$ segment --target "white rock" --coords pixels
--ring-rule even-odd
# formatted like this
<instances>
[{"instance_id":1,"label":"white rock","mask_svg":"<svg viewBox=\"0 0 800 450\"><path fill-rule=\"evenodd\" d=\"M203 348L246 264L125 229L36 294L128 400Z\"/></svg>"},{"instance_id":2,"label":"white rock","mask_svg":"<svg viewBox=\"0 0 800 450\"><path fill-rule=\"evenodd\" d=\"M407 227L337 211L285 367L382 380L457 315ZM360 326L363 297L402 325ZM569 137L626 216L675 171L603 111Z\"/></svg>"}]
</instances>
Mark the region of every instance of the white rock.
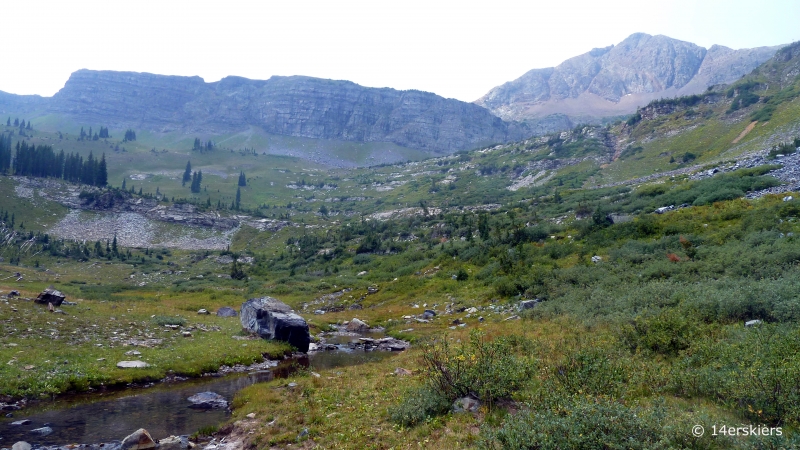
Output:
<instances>
[{"instance_id":1,"label":"white rock","mask_svg":"<svg viewBox=\"0 0 800 450\"><path fill-rule=\"evenodd\" d=\"M150 366L148 363L142 361L136 360L132 361L121 361L116 364L117 368L146 368Z\"/></svg>"}]
</instances>

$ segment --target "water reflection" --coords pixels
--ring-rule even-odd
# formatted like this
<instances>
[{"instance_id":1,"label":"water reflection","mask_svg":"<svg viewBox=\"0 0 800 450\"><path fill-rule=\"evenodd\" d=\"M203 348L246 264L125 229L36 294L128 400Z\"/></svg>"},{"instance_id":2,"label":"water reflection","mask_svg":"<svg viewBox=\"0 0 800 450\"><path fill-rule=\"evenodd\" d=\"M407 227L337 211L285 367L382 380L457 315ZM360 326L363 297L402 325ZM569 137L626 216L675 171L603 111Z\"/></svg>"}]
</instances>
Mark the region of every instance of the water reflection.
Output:
<instances>
[{"instance_id":1,"label":"water reflection","mask_svg":"<svg viewBox=\"0 0 800 450\"><path fill-rule=\"evenodd\" d=\"M300 368L306 368L318 371L380 360L391 356L392 352L366 351L349 347L350 343L357 342L360 336L334 336L327 341L336 345L338 350L318 352L305 357L290 360L268 371L214 378L206 378L174 383L160 383L150 388L136 388L107 393L97 393L76 395L50 402L41 402L30 408L15 413L13 418L0 417L0 447L10 447L14 442L23 440L35 445L53 445L109 442L121 439L139 428L146 428L155 440L172 435L190 434L206 426L218 425L226 420L230 413L226 410L199 410L190 408L187 398L199 392L212 391L222 395L230 402L237 391L254 383L287 377ZM53 429L52 433L46 436L33 435L30 431L46 425ZM11 426L11 422L26 419L31 421L29 425Z\"/></svg>"}]
</instances>

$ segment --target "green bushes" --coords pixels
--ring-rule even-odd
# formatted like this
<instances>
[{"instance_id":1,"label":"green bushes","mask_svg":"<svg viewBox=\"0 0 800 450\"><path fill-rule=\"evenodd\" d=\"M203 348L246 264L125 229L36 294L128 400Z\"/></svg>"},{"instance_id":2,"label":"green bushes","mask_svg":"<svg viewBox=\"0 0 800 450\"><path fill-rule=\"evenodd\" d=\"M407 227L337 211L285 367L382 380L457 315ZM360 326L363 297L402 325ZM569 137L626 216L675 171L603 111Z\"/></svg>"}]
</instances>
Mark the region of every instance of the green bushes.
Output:
<instances>
[{"instance_id":1,"label":"green bushes","mask_svg":"<svg viewBox=\"0 0 800 450\"><path fill-rule=\"evenodd\" d=\"M691 425L686 425L685 430L671 429L665 422L666 411L662 405L652 409L626 405L605 399L593 399L582 396L568 397L545 408L539 408L512 416L500 427L495 429L485 426L482 430L481 447L487 449L523 450L527 449L635 449L682 448L686 445L697 445L690 433Z\"/></svg>"},{"instance_id":2,"label":"green bushes","mask_svg":"<svg viewBox=\"0 0 800 450\"><path fill-rule=\"evenodd\" d=\"M515 336L501 336L489 342L481 332L473 331L468 341L458 346L452 346L447 339L427 345L422 356L423 383L421 387L408 391L399 404L390 408L389 414L394 422L405 425L412 425L420 423L430 417L446 412L456 399L467 396L473 396L489 406L499 399L510 398L516 391L520 390L533 372L534 368L530 363L515 353L516 348L524 344L523 340Z\"/></svg>"},{"instance_id":3,"label":"green bushes","mask_svg":"<svg viewBox=\"0 0 800 450\"><path fill-rule=\"evenodd\" d=\"M441 392L428 385L424 385L410 389L405 393L401 402L389 409L389 415L392 422L406 426L414 426L446 413L449 411L452 401Z\"/></svg>"},{"instance_id":4,"label":"green bushes","mask_svg":"<svg viewBox=\"0 0 800 450\"><path fill-rule=\"evenodd\" d=\"M178 316L168 316L158 315L153 318L153 320L156 324L161 326L168 325L175 325L182 326L186 324L187 322L185 318Z\"/></svg>"},{"instance_id":5,"label":"green bushes","mask_svg":"<svg viewBox=\"0 0 800 450\"><path fill-rule=\"evenodd\" d=\"M609 349L590 348L592 349L580 349L565 356L555 369L555 377L568 394L604 395L612 398L617 398L623 395L628 378L625 370L619 362L620 358L611 358L607 353Z\"/></svg>"},{"instance_id":6,"label":"green bushes","mask_svg":"<svg viewBox=\"0 0 800 450\"><path fill-rule=\"evenodd\" d=\"M800 349L800 329L795 325L776 325L762 324L756 327L731 329L721 340L695 340L690 351L673 367L669 389L677 395L689 397L706 397L728 406L735 408L751 421L776 425L788 424L795 426L800 424L800 362L796 357Z\"/></svg>"},{"instance_id":7,"label":"green bushes","mask_svg":"<svg viewBox=\"0 0 800 450\"><path fill-rule=\"evenodd\" d=\"M679 351L684 350L689 347L691 342L697 337L697 326L687 318L687 316L677 309L667 309L653 316L647 317L638 317L621 328L621 339L632 351L643 350L666 355L677 355Z\"/></svg>"}]
</instances>

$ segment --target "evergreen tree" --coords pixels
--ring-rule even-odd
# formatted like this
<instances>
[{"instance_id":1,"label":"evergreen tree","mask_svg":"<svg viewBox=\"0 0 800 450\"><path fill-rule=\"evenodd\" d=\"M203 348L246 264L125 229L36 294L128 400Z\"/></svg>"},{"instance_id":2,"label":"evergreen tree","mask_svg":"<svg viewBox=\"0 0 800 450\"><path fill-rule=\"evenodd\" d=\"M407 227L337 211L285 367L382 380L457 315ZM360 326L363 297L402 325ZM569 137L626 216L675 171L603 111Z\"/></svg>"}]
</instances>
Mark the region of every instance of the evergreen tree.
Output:
<instances>
[{"instance_id":1,"label":"evergreen tree","mask_svg":"<svg viewBox=\"0 0 800 450\"><path fill-rule=\"evenodd\" d=\"M15 127L19 126L19 119L17 118L15 118L14 125Z\"/></svg>"},{"instance_id":2,"label":"evergreen tree","mask_svg":"<svg viewBox=\"0 0 800 450\"><path fill-rule=\"evenodd\" d=\"M237 187L237 191L235 201L235 209L238 211L240 208L241 192L240 188Z\"/></svg>"},{"instance_id":3,"label":"evergreen tree","mask_svg":"<svg viewBox=\"0 0 800 450\"><path fill-rule=\"evenodd\" d=\"M123 178L123 182L121 188L124 191L126 188L126 180L127 179Z\"/></svg>"},{"instance_id":4,"label":"evergreen tree","mask_svg":"<svg viewBox=\"0 0 800 450\"><path fill-rule=\"evenodd\" d=\"M247 276L241 266L238 262L238 255L233 255L233 260L231 268L231 272L230 274L232 279L239 280L244 280Z\"/></svg>"},{"instance_id":5,"label":"evergreen tree","mask_svg":"<svg viewBox=\"0 0 800 450\"><path fill-rule=\"evenodd\" d=\"M243 171L241 171L240 174L238 182L238 186L245 187L246 185L246 179L245 175Z\"/></svg>"},{"instance_id":6,"label":"evergreen tree","mask_svg":"<svg viewBox=\"0 0 800 450\"><path fill-rule=\"evenodd\" d=\"M9 115L6 126L11 126L10 116Z\"/></svg>"},{"instance_id":7,"label":"evergreen tree","mask_svg":"<svg viewBox=\"0 0 800 450\"><path fill-rule=\"evenodd\" d=\"M112 243L111 248L111 252L116 256L118 256L119 252L118 254L117 238L116 234L114 234Z\"/></svg>"},{"instance_id":8,"label":"evergreen tree","mask_svg":"<svg viewBox=\"0 0 800 450\"><path fill-rule=\"evenodd\" d=\"M101 160L98 165L97 172L95 178L95 185L101 187L105 187L107 184L107 166L105 158L105 154L103 152Z\"/></svg>"},{"instance_id":9,"label":"evergreen tree","mask_svg":"<svg viewBox=\"0 0 800 450\"><path fill-rule=\"evenodd\" d=\"M136 135L133 129L127 129L125 133L123 142L131 141L135 141L136 139Z\"/></svg>"},{"instance_id":10,"label":"evergreen tree","mask_svg":"<svg viewBox=\"0 0 800 450\"><path fill-rule=\"evenodd\" d=\"M192 180L192 174L191 165L190 161L187 161L187 163L183 176L182 182L182 186L185 186L186 183Z\"/></svg>"},{"instance_id":11,"label":"evergreen tree","mask_svg":"<svg viewBox=\"0 0 800 450\"><path fill-rule=\"evenodd\" d=\"M28 121L26 129L28 130L32 130L31 122L29 121Z\"/></svg>"}]
</instances>

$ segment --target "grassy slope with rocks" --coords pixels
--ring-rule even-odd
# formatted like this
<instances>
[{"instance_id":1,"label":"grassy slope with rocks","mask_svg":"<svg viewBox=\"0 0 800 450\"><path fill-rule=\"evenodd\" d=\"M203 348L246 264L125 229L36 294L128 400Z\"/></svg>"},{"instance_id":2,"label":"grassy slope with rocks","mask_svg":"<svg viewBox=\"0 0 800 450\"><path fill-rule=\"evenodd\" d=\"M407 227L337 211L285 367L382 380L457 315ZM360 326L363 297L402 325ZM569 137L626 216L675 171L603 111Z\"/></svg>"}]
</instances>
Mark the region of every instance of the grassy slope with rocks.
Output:
<instances>
[{"instance_id":1,"label":"grassy slope with rocks","mask_svg":"<svg viewBox=\"0 0 800 450\"><path fill-rule=\"evenodd\" d=\"M415 345L396 357L363 365L295 375L293 389L282 379L244 389L235 400L234 418L238 430L250 430L248 442L258 447L295 445L350 448L572 448L604 445L637 448L776 448L798 445L795 431L800 421L800 377L797 285L800 200L780 194L747 201L743 195L779 184L766 165L695 178L688 171L717 167L752 149L767 154L775 144L795 139L796 99L787 97L777 104L768 123L731 143L774 97L772 86L755 103L729 112L738 95L717 92L714 104L702 104L689 116L681 105L668 112L603 128L587 127L527 141L411 163L346 170L328 170L287 158L278 170L264 168L249 180L240 211L216 210L214 199L229 200L240 166L231 165L228 178L209 176L213 212L289 220L293 225L274 232L243 226L232 239L230 251L253 258L244 280L229 279L230 264L219 261L220 252L126 248L111 254L101 245L44 238L55 218L67 211L42 204L14 210L36 225L4 227L2 290L19 289L28 297L52 283L79 304L62 308L69 316L46 313L31 303L14 300L2 305L7 330L0 339L0 357L13 363L0 366L3 394L37 396L104 383L135 381L140 376L106 367L125 350L113 338L121 333L169 336L151 316L181 317L223 331L193 332L193 339L168 338L149 355L155 365L140 378L160 377L167 369L191 375L240 358L243 362L286 350L263 342L233 340L238 321L196 315L197 309L236 305L247 298L268 294L286 301L307 318L314 334L355 316ZM783 428L784 436L736 438L690 435L693 426L756 424ZM473 393L483 404L474 414L449 413L452 402L465 393ZM14 179L1 178L8 200L0 208L12 210L18 199ZM69 365L57 366L53 343L69 342ZM158 190L191 199L176 178ZM597 187L643 175L652 177L627 185ZM664 214L652 214L655 207L689 204ZM539 299L534 309L519 311L520 300ZM426 308L438 312L434 320L418 322ZM249 344L230 355L230 343ZM395 375L398 366L411 370L411 376ZM762 320L760 326L744 328L747 320ZM226 158L265 158L227 153ZM659 175L681 167L688 173Z\"/></svg>"}]
</instances>

